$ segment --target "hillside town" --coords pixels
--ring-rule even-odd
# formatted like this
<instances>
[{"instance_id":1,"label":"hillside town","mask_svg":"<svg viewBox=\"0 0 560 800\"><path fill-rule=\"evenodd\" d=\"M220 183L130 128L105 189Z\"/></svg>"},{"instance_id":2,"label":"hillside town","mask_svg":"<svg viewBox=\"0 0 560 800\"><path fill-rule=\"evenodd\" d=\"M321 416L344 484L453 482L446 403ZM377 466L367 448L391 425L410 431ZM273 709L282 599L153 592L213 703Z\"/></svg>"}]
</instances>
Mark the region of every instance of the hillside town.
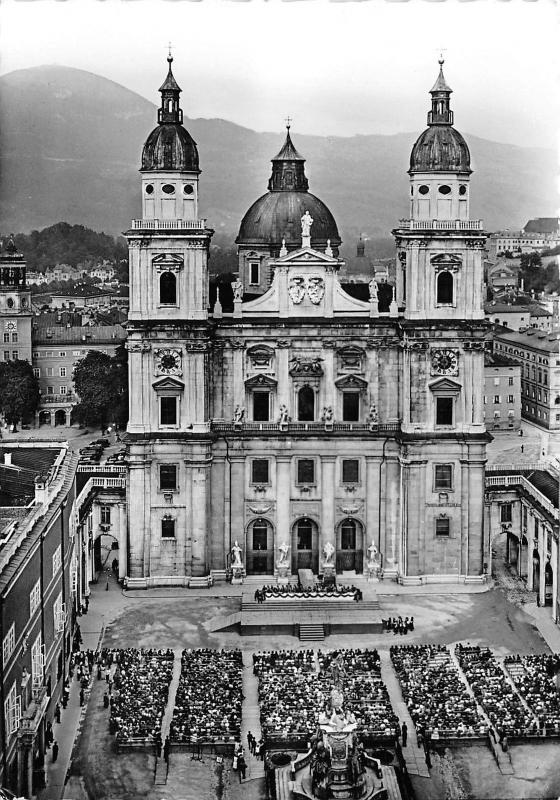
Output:
<instances>
[{"instance_id":1,"label":"hillside town","mask_svg":"<svg viewBox=\"0 0 560 800\"><path fill-rule=\"evenodd\" d=\"M220 222L205 205L204 143L194 142L182 88L189 62L170 48L152 92L159 102L135 160L138 217L118 220L124 234L118 237L60 220L40 230L1 231L0 241L0 582L0 800L201 800L427 800L556 797L560 796L560 219L539 206L521 228L490 230L472 212L478 187L468 138L456 128L452 73L469 68L440 56L414 83L426 108L404 162L406 217L393 220L391 248L365 233L346 241L327 194L316 183L290 116L269 155L268 178L236 223L237 235L226 247L213 241Z\"/></svg>"}]
</instances>

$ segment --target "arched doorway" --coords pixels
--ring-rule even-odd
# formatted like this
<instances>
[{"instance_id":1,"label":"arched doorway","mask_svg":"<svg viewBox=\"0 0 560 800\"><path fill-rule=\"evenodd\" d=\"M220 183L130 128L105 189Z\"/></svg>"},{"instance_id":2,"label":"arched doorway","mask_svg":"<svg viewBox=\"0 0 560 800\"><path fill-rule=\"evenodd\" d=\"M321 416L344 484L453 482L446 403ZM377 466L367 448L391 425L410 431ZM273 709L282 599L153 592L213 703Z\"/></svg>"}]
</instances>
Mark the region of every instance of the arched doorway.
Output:
<instances>
[{"instance_id":1,"label":"arched doorway","mask_svg":"<svg viewBox=\"0 0 560 800\"><path fill-rule=\"evenodd\" d=\"M292 530L292 572L297 575L299 569L310 569L316 574L318 573L319 559L319 548L318 544L319 536L318 526L312 519L305 517L296 521Z\"/></svg>"},{"instance_id":2,"label":"arched doorway","mask_svg":"<svg viewBox=\"0 0 560 800\"><path fill-rule=\"evenodd\" d=\"M66 417L67 419L66 411L62 409L58 409L55 413L55 426L66 426Z\"/></svg>"},{"instance_id":3,"label":"arched doorway","mask_svg":"<svg viewBox=\"0 0 560 800\"><path fill-rule=\"evenodd\" d=\"M362 573L363 569L363 525L358 521L351 518L346 518L339 524L337 534L337 544L336 569L337 573L344 571L354 570L358 573Z\"/></svg>"},{"instance_id":4,"label":"arched doorway","mask_svg":"<svg viewBox=\"0 0 560 800\"><path fill-rule=\"evenodd\" d=\"M506 557L507 563L512 566L516 567L518 563L519 555L519 541L515 535L510 531L507 532Z\"/></svg>"},{"instance_id":5,"label":"arched doorway","mask_svg":"<svg viewBox=\"0 0 560 800\"><path fill-rule=\"evenodd\" d=\"M534 548L533 553L533 589L538 595L540 592L540 556L538 550Z\"/></svg>"},{"instance_id":6,"label":"arched doorway","mask_svg":"<svg viewBox=\"0 0 560 800\"><path fill-rule=\"evenodd\" d=\"M246 568L247 574L268 574L270 575L274 573L274 534L272 524L267 520L263 518L257 518L249 524L247 532L247 539Z\"/></svg>"},{"instance_id":7,"label":"arched doorway","mask_svg":"<svg viewBox=\"0 0 560 800\"><path fill-rule=\"evenodd\" d=\"M51 412L48 410L41 410L39 413L39 425L51 425Z\"/></svg>"},{"instance_id":8,"label":"arched doorway","mask_svg":"<svg viewBox=\"0 0 560 800\"><path fill-rule=\"evenodd\" d=\"M553 570L550 562L546 562L544 573L545 581L545 605L549 606L553 606Z\"/></svg>"},{"instance_id":9,"label":"arched doorway","mask_svg":"<svg viewBox=\"0 0 560 800\"><path fill-rule=\"evenodd\" d=\"M528 541L525 535L523 535L520 546L519 550L518 567L518 574L521 578L526 580L528 576L528 571L529 567L528 562Z\"/></svg>"}]
</instances>

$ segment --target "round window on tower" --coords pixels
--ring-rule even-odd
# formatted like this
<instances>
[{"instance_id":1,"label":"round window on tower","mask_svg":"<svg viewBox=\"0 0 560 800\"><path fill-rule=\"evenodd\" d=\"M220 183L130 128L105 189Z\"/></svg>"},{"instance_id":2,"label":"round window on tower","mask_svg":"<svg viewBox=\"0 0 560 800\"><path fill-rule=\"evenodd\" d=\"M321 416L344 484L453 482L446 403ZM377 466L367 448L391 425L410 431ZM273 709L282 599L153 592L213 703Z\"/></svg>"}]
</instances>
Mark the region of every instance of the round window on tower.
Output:
<instances>
[{"instance_id":1,"label":"round window on tower","mask_svg":"<svg viewBox=\"0 0 560 800\"><path fill-rule=\"evenodd\" d=\"M172 194L176 191L174 185L170 184L166 184L162 186L162 191L166 194Z\"/></svg>"},{"instance_id":2,"label":"round window on tower","mask_svg":"<svg viewBox=\"0 0 560 800\"><path fill-rule=\"evenodd\" d=\"M447 185L441 185L438 190L440 194L445 195L447 195L451 193L451 187Z\"/></svg>"},{"instance_id":3,"label":"round window on tower","mask_svg":"<svg viewBox=\"0 0 560 800\"><path fill-rule=\"evenodd\" d=\"M151 195L154 191L154 187L152 184L148 184L147 186L146 184L145 190L146 194Z\"/></svg>"},{"instance_id":4,"label":"round window on tower","mask_svg":"<svg viewBox=\"0 0 560 800\"><path fill-rule=\"evenodd\" d=\"M429 186L427 185L421 185L418 190L421 195L425 195L429 193Z\"/></svg>"},{"instance_id":5,"label":"round window on tower","mask_svg":"<svg viewBox=\"0 0 560 800\"><path fill-rule=\"evenodd\" d=\"M185 195L192 195L194 191L194 187L190 184L185 184L183 190Z\"/></svg>"},{"instance_id":6,"label":"round window on tower","mask_svg":"<svg viewBox=\"0 0 560 800\"><path fill-rule=\"evenodd\" d=\"M459 195L464 196L467 192L467 187L464 185L460 185L459 190Z\"/></svg>"}]
</instances>

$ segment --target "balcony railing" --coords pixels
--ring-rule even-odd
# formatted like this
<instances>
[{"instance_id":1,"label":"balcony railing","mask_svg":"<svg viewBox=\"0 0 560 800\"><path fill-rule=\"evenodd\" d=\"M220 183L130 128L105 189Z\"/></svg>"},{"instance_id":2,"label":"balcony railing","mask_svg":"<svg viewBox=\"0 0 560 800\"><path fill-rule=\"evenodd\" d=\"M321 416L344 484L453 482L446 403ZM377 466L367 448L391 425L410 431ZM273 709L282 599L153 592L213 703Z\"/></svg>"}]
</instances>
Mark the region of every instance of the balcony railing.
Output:
<instances>
[{"instance_id":1,"label":"balcony railing","mask_svg":"<svg viewBox=\"0 0 560 800\"><path fill-rule=\"evenodd\" d=\"M400 429L399 422L374 425L357 422L336 422L332 423L316 422L289 422L285 423L273 422L245 422L237 423L216 421L211 424L212 430L217 433L243 432L252 434L263 433L316 433L321 432L350 433L355 432L368 433L398 433Z\"/></svg>"},{"instance_id":2,"label":"balcony railing","mask_svg":"<svg viewBox=\"0 0 560 800\"><path fill-rule=\"evenodd\" d=\"M204 230L206 226L206 219L193 220L173 219L167 219L163 220L157 219L132 219L132 229L157 230L183 230L187 229L198 230Z\"/></svg>"},{"instance_id":3,"label":"balcony railing","mask_svg":"<svg viewBox=\"0 0 560 800\"><path fill-rule=\"evenodd\" d=\"M460 231L467 230L483 230L483 220L422 220L400 219L400 228L410 230L456 230Z\"/></svg>"},{"instance_id":4,"label":"balcony railing","mask_svg":"<svg viewBox=\"0 0 560 800\"><path fill-rule=\"evenodd\" d=\"M559 509L554 506L552 502L533 485L524 475L513 475L487 476L485 480L486 488L501 486L510 487L521 486L549 515L557 521L559 518Z\"/></svg>"},{"instance_id":5,"label":"balcony railing","mask_svg":"<svg viewBox=\"0 0 560 800\"><path fill-rule=\"evenodd\" d=\"M74 403L78 402L78 396L74 393L57 394L41 395L41 405L46 404Z\"/></svg>"}]
</instances>

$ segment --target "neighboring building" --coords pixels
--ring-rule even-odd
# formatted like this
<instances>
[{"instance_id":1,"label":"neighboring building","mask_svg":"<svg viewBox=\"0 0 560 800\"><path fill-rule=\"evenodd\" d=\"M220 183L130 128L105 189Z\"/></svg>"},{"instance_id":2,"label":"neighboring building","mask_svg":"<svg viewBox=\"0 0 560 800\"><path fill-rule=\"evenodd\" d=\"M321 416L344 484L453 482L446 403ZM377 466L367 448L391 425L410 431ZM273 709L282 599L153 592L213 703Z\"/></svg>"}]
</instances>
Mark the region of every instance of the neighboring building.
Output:
<instances>
[{"instance_id":1,"label":"neighboring building","mask_svg":"<svg viewBox=\"0 0 560 800\"><path fill-rule=\"evenodd\" d=\"M507 259L501 258L495 263L488 261L485 262L485 272L487 283L494 292L499 292L505 289L517 288L519 281L519 277L520 266L519 259Z\"/></svg>"},{"instance_id":2,"label":"neighboring building","mask_svg":"<svg viewBox=\"0 0 560 800\"><path fill-rule=\"evenodd\" d=\"M534 233L560 237L560 218L556 217L547 217L545 218L536 218L528 221L523 230L527 233Z\"/></svg>"},{"instance_id":3,"label":"neighboring building","mask_svg":"<svg viewBox=\"0 0 560 800\"><path fill-rule=\"evenodd\" d=\"M104 283L112 281L115 276L115 270L113 266L106 264L95 266L89 273L90 278L97 277Z\"/></svg>"},{"instance_id":4,"label":"neighboring building","mask_svg":"<svg viewBox=\"0 0 560 800\"><path fill-rule=\"evenodd\" d=\"M0 454L0 635L2 641L0 740L0 784L21 795L31 798L44 786L44 765L46 754L45 731L47 721L53 722L56 703L60 700L64 679L67 675L78 603L77 593L80 552L72 531L72 508L77 457L64 447L26 446L2 446Z\"/></svg>"},{"instance_id":5,"label":"neighboring building","mask_svg":"<svg viewBox=\"0 0 560 800\"><path fill-rule=\"evenodd\" d=\"M517 361L521 366L521 417L550 431L560 430L560 332L546 333L533 329L520 332L496 332L494 339L494 353Z\"/></svg>"},{"instance_id":6,"label":"neighboring building","mask_svg":"<svg viewBox=\"0 0 560 800\"><path fill-rule=\"evenodd\" d=\"M77 284L72 287L51 294L51 306L55 308L76 309L90 307L96 307L111 304L114 293L107 289L101 288L95 285L83 284Z\"/></svg>"},{"instance_id":7,"label":"neighboring building","mask_svg":"<svg viewBox=\"0 0 560 800\"><path fill-rule=\"evenodd\" d=\"M340 286L337 225L326 205L308 193L303 161L288 136L273 165L269 192L244 215L238 236L240 280L235 282L233 308L208 307L208 255L212 231L198 216L199 161L196 145L183 126L178 87L171 70L171 58L156 125L143 147L141 172L142 218L134 220L127 234L130 249L129 378L130 413L126 439L129 453L127 582L129 586L181 585L229 570L231 547L239 541L247 574L274 575L279 544L290 545L292 574L303 568L324 574L331 562L337 571L363 573L372 541L380 553L385 575L415 586L427 581L483 583L490 546L483 524L484 468L487 442L482 395L486 323L482 298L484 238L481 221L469 219L470 153L462 136L454 129L449 89L441 69L433 89L428 125L415 144L410 157L410 215L394 232L397 247L396 278L388 311L380 311L375 281L364 300L351 296ZM243 289L254 299L243 302Z\"/></svg>"},{"instance_id":8,"label":"neighboring building","mask_svg":"<svg viewBox=\"0 0 560 800\"><path fill-rule=\"evenodd\" d=\"M538 252L542 250L557 247L560 243L560 233L557 229L555 232L547 233L537 233L522 231L504 231L492 233L488 238L488 242L487 247L490 260L494 263L499 256L508 252L515 256L524 253Z\"/></svg>"},{"instance_id":9,"label":"neighboring building","mask_svg":"<svg viewBox=\"0 0 560 800\"><path fill-rule=\"evenodd\" d=\"M47 282L52 282L56 281L60 282L65 281L79 281L89 273L84 269L63 264L58 264L52 267L47 267L44 274Z\"/></svg>"},{"instance_id":10,"label":"neighboring building","mask_svg":"<svg viewBox=\"0 0 560 800\"><path fill-rule=\"evenodd\" d=\"M521 425L521 367L518 362L500 355L487 351L485 355L484 376L484 417L487 428L491 430L504 429L518 431Z\"/></svg>"},{"instance_id":11,"label":"neighboring building","mask_svg":"<svg viewBox=\"0 0 560 800\"><path fill-rule=\"evenodd\" d=\"M524 305L511 304L498 301L493 301L485 304L485 314L488 319L495 324L517 331L521 329L532 328L548 332L550 330L553 317L552 313L537 303L531 303Z\"/></svg>"},{"instance_id":12,"label":"neighboring building","mask_svg":"<svg viewBox=\"0 0 560 800\"><path fill-rule=\"evenodd\" d=\"M560 625L560 592L558 579L560 566L559 527L559 487L560 475L551 465L538 463L534 465L521 464L517 467L512 465L507 468L492 467L486 469L486 523L491 535L493 549L505 537L505 557L508 564L515 568L517 575L525 581L528 589L536 592L541 606L551 606L551 618Z\"/></svg>"},{"instance_id":13,"label":"neighboring building","mask_svg":"<svg viewBox=\"0 0 560 800\"><path fill-rule=\"evenodd\" d=\"M35 421L36 425L68 425L71 421L71 410L78 400L72 380L74 365L91 351L101 352L113 357L118 347L126 340L126 331L122 324L74 326L52 323L52 315L48 314L34 317L32 357L32 365L34 373L39 380L41 400Z\"/></svg>"},{"instance_id":14,"label":"neighboring building","mask_svg":"<svg viewBox=\"0 0 560 800\"><path fill-rule=\"evenodd\" d=\"M22 254L18 252L12 238L9 238L0 254L0 335L2 339L1 360L5 361L14 360L31 360L31 322L32 318L31 297L26 278L26 263Z\"/></svg>"}]
</instances>

